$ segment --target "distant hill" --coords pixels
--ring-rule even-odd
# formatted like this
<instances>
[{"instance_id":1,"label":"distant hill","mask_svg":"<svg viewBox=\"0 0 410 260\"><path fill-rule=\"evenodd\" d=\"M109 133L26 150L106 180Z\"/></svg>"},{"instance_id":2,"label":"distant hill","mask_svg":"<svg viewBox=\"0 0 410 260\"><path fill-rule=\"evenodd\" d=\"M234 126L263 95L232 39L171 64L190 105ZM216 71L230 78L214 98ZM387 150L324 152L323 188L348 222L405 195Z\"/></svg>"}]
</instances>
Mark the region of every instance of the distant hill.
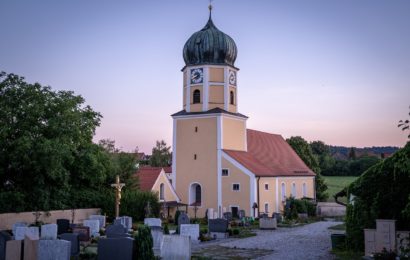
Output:
<instances>
[{"instance_id":1,"label":"distant hill","mask_svg":"<svg viewBox=\"0 0 410 260\"><path fill-rule=\"evenodd\" d=\"M395 152L400 149L399 147L387 146L385 147L370 147L358 148L354 147L356 155L356 157L368 156L372 156L380 158L382 158L382 154L383 154L385 158L389 157ZM347 160L351 147L337 146L330 146L330 151L332 155L335 159L343 160Z\"/></svg>"}]
</instances>

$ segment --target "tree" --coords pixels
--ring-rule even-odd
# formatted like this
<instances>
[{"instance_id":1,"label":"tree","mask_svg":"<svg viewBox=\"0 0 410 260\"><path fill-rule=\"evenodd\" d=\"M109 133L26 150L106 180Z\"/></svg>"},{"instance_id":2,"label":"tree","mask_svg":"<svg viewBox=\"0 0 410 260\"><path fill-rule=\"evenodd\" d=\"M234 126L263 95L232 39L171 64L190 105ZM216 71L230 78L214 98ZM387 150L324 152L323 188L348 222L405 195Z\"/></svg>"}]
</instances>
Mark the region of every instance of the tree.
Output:
<instances>
[{"instance_id":1,"label":"tree","mask_svg":"<svg viewBox=\"0 0 410 260\"><path fill-rule=\"evenodd\" d=\"M350 161L351 160L356 160L356 153L354 147L351 147L349 153L348 157Z\"/></svg>"},{"instance_id":2,"label":"tree","mask_svg":"<svg viewBox=\"0 0 410 260\"><path fill-rule=\"evenodd\" d=\"M295 136L297 137L292 137L286 140L289 144L309 168L317 174L315 179L316 185L315 184L316 190L316 196L317 200L322 201L326 200L327 196L326 189L327 191L327 186L323 178L320 173L321 172L317 158L313 155L312 149L306 140L299 136Z\"/></svg>"},{"instance_id":3,"label":"tree","mask_svg":"<svg viewBox=\"0 0 410 260\"><path fill-rule=\"evenodd\" d=\"M324 172L325 172L329 169L334 166L335 162L335 160L331 155L330 151L330 147L323 142L321 141L314 141L310 143L310 146L314 155L315 155L318 161L320 169L321 169L321 174L325 175Z\"/></svg>"},{"instance_id":4,"label":"tree","mask_svg":"<svg viewBox=\"0 0 410 260\"><path fill-rule=\"evenodd\" d=\"M154 167L165 167L170 165L171 159L171 153L170 151L171 147L168 147L164 140L160 140L162 141L156 141L156 145L152 150L152 154L150 160L150 165Z\"/></svg>"},{"instance_id":5,"label":"tree","mask_svg":"<svg viewBox=\"0 0 410 260\"><path fill-rule=\"evenodd\" d=\"M402 131L410 131L410 120L408 119L404 120L400 120L398 126L398 127L402 129ZM408 136L409 140L410 138L410 133ZM410 117L410 112L408 114ZM410 109L410 106L409 107Z\"/></svg>"}]
</instances>

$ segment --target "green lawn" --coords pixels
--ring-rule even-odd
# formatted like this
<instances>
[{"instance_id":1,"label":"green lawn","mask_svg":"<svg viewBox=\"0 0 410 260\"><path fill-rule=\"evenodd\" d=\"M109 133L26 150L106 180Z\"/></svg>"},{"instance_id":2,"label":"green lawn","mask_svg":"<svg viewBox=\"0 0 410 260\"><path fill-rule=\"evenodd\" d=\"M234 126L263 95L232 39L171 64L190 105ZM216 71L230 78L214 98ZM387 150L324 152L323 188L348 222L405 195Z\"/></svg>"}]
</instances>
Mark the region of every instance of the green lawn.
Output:
<instances>
[{"instance_id":1,"label":"green lawn","mask_svg":"<svg viewBox=\"0 0 410 260\"><path fill-rule=\"evenodd\" d=\"M328 186L328 188L327 192L329 195L328 201L334 202L334 200L333 195L340 191L351 183L356 179L359 177L353 176L323 176ZM344 198L340 201L342 201L346 202L346 198Z\"/></svg>"}]
</instances>

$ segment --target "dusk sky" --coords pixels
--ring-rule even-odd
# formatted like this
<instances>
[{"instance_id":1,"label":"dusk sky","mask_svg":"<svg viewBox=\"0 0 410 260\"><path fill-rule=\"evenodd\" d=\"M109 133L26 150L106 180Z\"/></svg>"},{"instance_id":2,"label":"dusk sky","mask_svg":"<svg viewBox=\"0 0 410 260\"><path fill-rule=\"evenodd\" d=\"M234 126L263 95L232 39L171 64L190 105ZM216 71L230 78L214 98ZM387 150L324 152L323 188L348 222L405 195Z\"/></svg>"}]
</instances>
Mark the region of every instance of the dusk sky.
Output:
<instances>
[{"instance_id":1,"label":"dusk sky","mask_svg":"<svg viewBox=\"0 0 410 260\"><path fill-rule=\"evenodd\" d=\"M248 116L248 128L280 134L284 137L299 135L309 141L320 140L332 145L357 146L404 146L408 135L397 128L398 120L408 118L410 99L410 0L404 0L287 0L279 1L265 0L214 0L212 17L216 26L234 39L238 48L238 57L235 64L238 69L238 100L239 112ZM115 140L118 147L131 152L137 145L140 150L149 153L157 140L163 139L172 146L172 114L182 109L182 49L186 40L206 24L208 17L208 0L98 1L94 0L42 1L0 0L0 70L24 76L28 82L50 85L55 90L72 90L86 99L86 103L103 115L101 126L97 130L95 140L109 138Z\"/></svg>"}]
</instances>

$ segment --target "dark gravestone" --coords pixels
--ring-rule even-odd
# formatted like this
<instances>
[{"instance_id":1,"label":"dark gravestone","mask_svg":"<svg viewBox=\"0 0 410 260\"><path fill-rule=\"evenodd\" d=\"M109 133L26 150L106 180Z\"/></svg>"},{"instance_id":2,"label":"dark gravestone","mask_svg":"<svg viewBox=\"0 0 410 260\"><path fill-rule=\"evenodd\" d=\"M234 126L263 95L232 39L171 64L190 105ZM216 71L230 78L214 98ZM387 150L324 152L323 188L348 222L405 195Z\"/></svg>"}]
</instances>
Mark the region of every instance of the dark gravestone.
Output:
<instances>
[{"instance_id":1,"label":"dark gravestone","mask_svg":"<svg viewBox=\"0 0 410 260\"><path fill-rule=\"evenodd\" d=\"M212 219L208 220L208 226L209 232L216 232L223 233L227 232L228 226L228 221L225 219Z\"/></svg>"},{"instance_id":2,"label":"dark gravestone","mask_svg":"<svg viewBox=\"0 0 410 260\"><path fill-rule=\"evenodd\" d=\"M182 211L178 218L178 231L180 230L181 224L190 224L190 220L187 214L183 212Z\"/></svg>"},{"instance_id":3,"label":"dark gravestone","mask_svg":"<svg viewBox=\"0 0 410 260\"><path fill-rule=\"evenodd\" d=\"M98 242L98 260L110 260L114 259L129 260L133 260L134 246L134 240L131 238L100 238Z\"/></svg>"},{"instance_id":4,"label":"dark gravestone","mask_svg":"<svg viewBox=\"0 0 410 260\"><path fill-rule=\"evenodd\" d=\"M70 227L70 223L68 219L57 219L56 222L58 231L57 232L58 235L65 233L68 233Z\"/></svg>"},{"instance_id":5,"label":"dark gravestone","mask_svg":"<svg viewBox=\"0 0 410 260\"><path fill-rule=\"evenodd\" d=\"M116 225L121 225L125 227L126 227L124 221L121 219L115 219L113 224Z\"/></svg>"},{"instance_id":6,"label":"dark gravestone","mask_svg":"<svg viewBox=\"0 0 410 260\"><path fill-rule=\"evenodd\" d=\"M0 260L5 260L6 250L6 245L7 241L11 240L11 237L9 233L4 231L0 231Z\"/></svg>"},{"instance_id":7,"label":"dark gravestone","mask_svg":"<svg viewBox=\"0 0 410 260\"><path fill-rule=\"evenodd\" d=\"M245 217L246 216L245 211L246 210L239 210L238 215L239 219L241 219Z\"/></svg>"},{"instance_id":8,"label":"dark gravestone","mask_svg":"<svg viewBox=\"0 0 410 260\"><path fill-rule=\"evenodd\" d=\"M268 218L269 217L268 214L264 213L260 213L259 218Z\"/></svg>"},{"instance_id":9,"label":"dark gravestone","mask_svg":"<svg viewBox=\"0 0 410 260\"><path fill-rule=\"evenodd\" d=\"M77 234L78 234L79 238L79 242L80 241L88 242L90 239L90 231L89 227L75 227L72 229L72 233Z\"/></svg>"},{"instance_id":10,"label":"dark gravestone","mask_svg":"<svg viewBox=\"0 0 410 260\"><path fill-rule=\"evenodd\" d=\"M114 238L129 237L129 235L127 233L127 229L121 224L117 225L111 225L107 226L106 231L105 229L105 233L107 237L108 238Z\"/></svg>"},{"instance_id":11,"label":"dark gravestone","mask_svg":"<svg viewBox=\"0 0 410 260\"><path fill-rule=\"evenodd\" d=\"M224 220L225 219L229 221L233 220L232 219L232 213L230 212L227 212L223 213Z\"/></svg>"},{"instance_id":12,"label":"dark gravestone","mask_svg":"<svg viewBox=\"0 0 410 260\"><path fill-rule=\"evenodd\" d=\"M69 233L64 233L59 236L61 240L65 240L71 242L71 256L73 257L79 256L80 248L79 238L79 234Z\"/></svg>"}]
</instances>

